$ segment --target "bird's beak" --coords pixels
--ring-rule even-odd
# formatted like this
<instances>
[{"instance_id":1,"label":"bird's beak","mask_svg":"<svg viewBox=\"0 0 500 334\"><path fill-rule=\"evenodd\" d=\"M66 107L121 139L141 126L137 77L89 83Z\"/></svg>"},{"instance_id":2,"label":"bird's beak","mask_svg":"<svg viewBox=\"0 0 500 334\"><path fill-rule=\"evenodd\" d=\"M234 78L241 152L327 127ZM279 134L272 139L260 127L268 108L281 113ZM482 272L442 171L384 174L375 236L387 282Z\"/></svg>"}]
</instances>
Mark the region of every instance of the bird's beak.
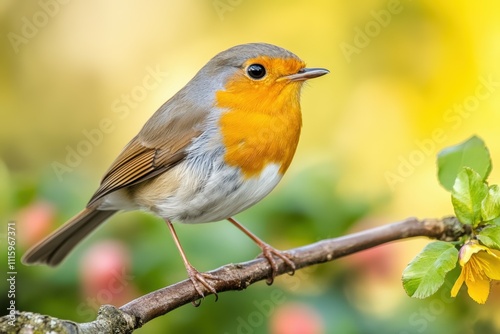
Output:
<instances>
[{"instance_id":1,"label":"bird's beak","mask_svg":"<svg viewBox=\"0 0 500 334\"><path fill-rule=\"evenodd\" d=\"M285 80L294 81L303 81L314 78L322 76L329 73L329 70L322 68L301 68L297 73L285 76L282 77L277 80L280 81Z\"/></svg>"}]
</instances>

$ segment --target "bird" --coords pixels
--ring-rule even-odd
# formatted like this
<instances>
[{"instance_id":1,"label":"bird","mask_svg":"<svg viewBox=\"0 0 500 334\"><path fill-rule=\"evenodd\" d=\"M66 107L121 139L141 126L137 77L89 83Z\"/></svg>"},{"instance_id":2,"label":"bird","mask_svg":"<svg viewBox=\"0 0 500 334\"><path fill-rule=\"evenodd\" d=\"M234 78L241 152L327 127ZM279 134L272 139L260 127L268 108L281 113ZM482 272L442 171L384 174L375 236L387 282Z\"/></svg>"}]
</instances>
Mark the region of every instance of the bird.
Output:
<instances>
[{"instance_id":1,"label":"bird","mask_svg":"<svg viewBox=\"0 0 500 334\"><path fill-rule=\"evenodd\" d=\"M104 175L99 186L84 209L25 253L22 259L23 264L58 265L78 243L114 214L120 211L142 210L160 217L165 221L196 291L203 298L208 291L218 296L212 282L217 277L199 271L189 262L176 233L173 223L196 224L227 220L251 238L262 249L262 256L269 261L271 268L268 284L272 283L277 271L276 257L282 259L293 274L295 265L289 256L266 243L232 217L259 202L273 190L286 172L296 151L302 126L300 99L301 89L305 81L330 73L326 68L307 68L304 61L286 49L268 43L248 43L234 46L217 54L207 62L187 84L169 99L152 115L139 132L122 150Z\"/></svg>"}]
</instances>

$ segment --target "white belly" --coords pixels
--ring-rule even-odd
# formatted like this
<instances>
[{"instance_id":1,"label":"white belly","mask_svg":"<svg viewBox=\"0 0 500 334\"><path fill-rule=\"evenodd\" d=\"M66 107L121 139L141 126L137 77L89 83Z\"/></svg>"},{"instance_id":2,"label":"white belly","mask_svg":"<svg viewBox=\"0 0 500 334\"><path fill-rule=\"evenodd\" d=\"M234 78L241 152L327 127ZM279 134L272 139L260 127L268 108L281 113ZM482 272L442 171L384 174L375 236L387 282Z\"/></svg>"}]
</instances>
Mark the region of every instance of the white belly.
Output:
<instances>
[{"instance_id":1,"label":"white belly","mask_svg":"<svg viewBox=\"0 0 500 334\"><path fill-rule=\"evenodd\" d=\"M207 181L193 179L189 176L185 175L175 195L158 202L154 208L155 213L164 218L184 223L198 223L218 221L228 218L255 204L265 197L278 183L282 176L279 172L280 166L276 164L270 164L263 170L259 176L248 179L243 179L239 170L235 168L227 167L211 174Z\"/></svg>"}]
</instances>

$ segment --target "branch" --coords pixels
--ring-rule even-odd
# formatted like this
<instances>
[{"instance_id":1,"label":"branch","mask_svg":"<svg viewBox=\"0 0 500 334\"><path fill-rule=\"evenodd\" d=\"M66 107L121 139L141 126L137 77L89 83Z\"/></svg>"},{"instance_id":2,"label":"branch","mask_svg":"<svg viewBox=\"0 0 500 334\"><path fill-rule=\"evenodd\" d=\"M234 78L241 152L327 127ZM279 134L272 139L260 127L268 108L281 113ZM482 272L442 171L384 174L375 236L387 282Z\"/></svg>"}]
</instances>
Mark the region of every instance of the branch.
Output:
<instances>
[{"instance_id":1,"label":"branch","mask_svg":"<svg viewBox=\"0 0 500 334\"><path fill-rule=\"evenodd\" d=\"M80 324L26 312L16 313L15 318L7 316L0 317L0 332L15 333L22 328L41 329L49 332L57 326L58 333L131 333L153 319L191 302L195 302L200 298L189 279L180 282L142 296L117 309L113 306L107 305L101 307L97 318L94 322ZM465 235L471 233L454 217L449 217L442 219L429 219L419 220L415 218L409 218L403 221L336 238L324 240L308 245L286 251L298 269L332 260L389 242L414 237L426 237L446 241L455 241ZM208 273L218 278L213 285L217 293L233 290L242 290L254 283L268 278L271 273L271 266L265 258L258 258L252 261L236 264L229 264ZM281 259L276 259L278 264L277 276L286 273L287 268ZM205 291L206 295L210 295L210 291Z\"/></svg>"}]
</instances>

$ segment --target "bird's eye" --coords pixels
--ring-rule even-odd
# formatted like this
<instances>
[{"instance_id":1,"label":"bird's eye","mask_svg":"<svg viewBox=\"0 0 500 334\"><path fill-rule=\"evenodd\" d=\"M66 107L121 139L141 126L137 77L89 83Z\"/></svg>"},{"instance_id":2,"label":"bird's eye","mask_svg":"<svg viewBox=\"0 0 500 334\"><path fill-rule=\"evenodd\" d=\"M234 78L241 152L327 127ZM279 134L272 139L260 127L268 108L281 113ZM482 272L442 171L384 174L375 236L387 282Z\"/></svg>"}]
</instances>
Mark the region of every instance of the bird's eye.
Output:
<instances>
[{"instance_id":1,"label":"bird's eye","mask_svg":"<svg viewBox=\"0 0 500 334\"><path fill-rule=\"evenodd\" d=\"M263 78L266 74L266 70L264 66L260 64L252 64L248 66L246 71L250 78L255 79L259 79Z\"/></svg>"}]
</instances>

